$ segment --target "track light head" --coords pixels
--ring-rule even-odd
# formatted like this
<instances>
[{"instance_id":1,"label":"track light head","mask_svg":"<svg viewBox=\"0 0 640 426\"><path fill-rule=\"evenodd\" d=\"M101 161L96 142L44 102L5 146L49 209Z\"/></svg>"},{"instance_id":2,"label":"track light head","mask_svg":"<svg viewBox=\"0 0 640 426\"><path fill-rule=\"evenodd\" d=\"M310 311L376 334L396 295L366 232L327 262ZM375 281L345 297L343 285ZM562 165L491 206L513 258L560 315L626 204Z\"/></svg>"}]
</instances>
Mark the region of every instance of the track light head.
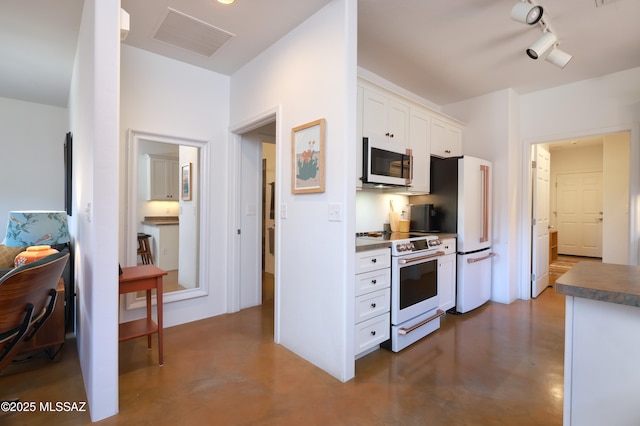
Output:
<instances>
[{"instance_id":1,"label":"track light head","mask_svg":"<svg viewBox=\"0 0 640 426\"><path fill-rule=\"evenodd\" d=\"M529 25L533 25L537 23L542 19L543 11L543 7L525 2L519 2L512 8L511 15L512 19L518 22L524 23Z\"/></svg>"},{"instance_id":2,"label":"track light head","mask_svg":"<svg viewBox=\"0 0 640 426\"><path fill-rule=\"evenodd\" d=\"M531 47L526 50L527 55L534 60L539 58L542 55L552 46L557 43L557 37L553 33L549 32L545 32Z\"/></svg>"},{"instance_id":3,"label":"track light head","mask_svg":"<svg viewBox=\"0 0 640 426\"><path fill-rule=\"evenodd\" d=\"M573 56L559 49L556 44L549 54L546 58L547 61L561 68L564 68L572 58Z\"/></svg>"}]
</instances>

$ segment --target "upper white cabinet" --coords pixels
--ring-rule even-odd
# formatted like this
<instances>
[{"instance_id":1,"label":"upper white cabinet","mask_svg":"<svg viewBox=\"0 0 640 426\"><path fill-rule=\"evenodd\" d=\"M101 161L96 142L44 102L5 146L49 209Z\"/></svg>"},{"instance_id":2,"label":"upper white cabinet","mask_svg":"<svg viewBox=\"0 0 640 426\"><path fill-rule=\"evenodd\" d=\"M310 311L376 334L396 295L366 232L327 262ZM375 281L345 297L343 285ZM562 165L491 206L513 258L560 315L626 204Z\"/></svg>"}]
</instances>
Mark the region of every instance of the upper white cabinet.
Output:
<instances>
[{"instance_id":1,"label":"upper white cabinet","mask_svg":"<svg viewBox=\"0 0 640 426\"><path fill-rule=\"evenodd\" d=\"M409 105L396 98L384 94L368 88L363 88L362 117L362 137L372 137L384 140L403 146L408 146L409 118Z\"/></svg>"},{"instance_id":2,"label":"upper white cabinet","mask_svg":"<svg viewBox=\"0 0 640 426\"><path fill-rule=\"evenodd\" d=\"M411 108L410 113L410 130L409 145L412 150L413 160L413 176L412 183L409 190L412 194L425 194L430 192L430 125L431 117L423 110L416 108Z\"/></svg>"},{"instance_id":3,"label":"upper white cabinet","mask_svg":"<svg viewBox=\"0 0 640 426\"><path fill-rule=\"evenodd\" d=\"M148 200L179 201L179 182L180 178L179 171L178 160L174 158L154 155L147 155L148 161L149 178L148 185Z\"/></svg>"},{"instance_id":4,"label":"upper white cabinet","mask_svg":"<svg viewBox=\"0 0 640 426\"><path fill-rule=\"evenodd\" d=\"M436 118L433 118L431 124L431 155L442 157L452 157L462 155L461 148L462 129L444 120Z\"/></svg>"}]
</instances>

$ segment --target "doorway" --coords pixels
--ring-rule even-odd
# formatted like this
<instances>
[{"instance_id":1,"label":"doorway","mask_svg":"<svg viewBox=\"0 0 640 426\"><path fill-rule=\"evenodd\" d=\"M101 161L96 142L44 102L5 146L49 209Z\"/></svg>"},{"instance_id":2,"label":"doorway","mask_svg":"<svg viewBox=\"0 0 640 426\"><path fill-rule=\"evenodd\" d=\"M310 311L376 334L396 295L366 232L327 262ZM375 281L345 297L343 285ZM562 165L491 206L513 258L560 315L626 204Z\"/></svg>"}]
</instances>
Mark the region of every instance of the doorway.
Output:
<instances>
[{"instance_id":1,"label":"doorway","mask_svg":"<svg viewBox=\"0 0 640 426\"><path fill-rule=\"evenodd\" d=\"M236 235L237 259L234 263L235 267L235 278L232 283L233 287L230 293L235 296L230 302L230 311L237 311L263 304L270 304L272 310L276 299L277 277L276 271L277 235L276 215L277 173L276 125L273 116L271 120L249 129L239 135L238 191L234 195L236 199L236 221L238 225Z\"/></svg>"},{"instance_id":2,"label":"doorway","mask_svg":"<svg viewBox=\"0 0 640 426\"><path fill-rule=\"evenodd\" d=\"M629 196L630 172L629 168L630 148L630 132L609 134L545 143L550 153L550 171L548 199L540 200L542 192L536 190L536 182L532 179L532 230L536 229L537 218L548 217L548 229L557 231L558 255L590 256L608 263L629 264ZM532 248L530 261L531 281L530 297L536 297L543 289L536 285L536 272L544 269L541 265L547 266L550 262L548 247L539 247L549 238L536 241L535 235L545 234L537 230L532 236ZM537 145L532 145L531 160L537 157L536 151ZM609 234L617 236L615 242L606 236ZM547 210L541 214L540 206ZM531 178L537 176L534 170Z\"/></svg>"}]
</instances>

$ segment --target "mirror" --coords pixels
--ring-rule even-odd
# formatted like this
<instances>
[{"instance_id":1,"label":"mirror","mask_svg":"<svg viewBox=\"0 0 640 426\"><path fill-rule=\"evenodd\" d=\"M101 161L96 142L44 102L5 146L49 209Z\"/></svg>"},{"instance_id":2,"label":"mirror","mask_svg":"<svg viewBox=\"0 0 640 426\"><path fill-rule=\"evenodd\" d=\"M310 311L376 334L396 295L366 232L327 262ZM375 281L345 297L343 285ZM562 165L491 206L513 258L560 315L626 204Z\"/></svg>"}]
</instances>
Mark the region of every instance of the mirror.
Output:
<instances>
[{"instance_id":1,"label":"mirror","mask_svg":"<svg viewBox=\"0 0 640 426\"><path fill-rule=\"evenodd\" d=\"M203 286L206 263L201 261L203 250L200 236L204 228L202 218L208 217L203 200L206 189L206 181L203 166L207 146L206 142L140 132L130 130L129 142L127 184L128 198L126 237L127 235L127 265L132 266L142 264L142 257L138 255L138 234L147 236L154 265L168 272L163 281L163 299L164 303L207 295L207 289ZM127 295L126 310L145 306L144 293Z\"/></svg>"}]
</instances>

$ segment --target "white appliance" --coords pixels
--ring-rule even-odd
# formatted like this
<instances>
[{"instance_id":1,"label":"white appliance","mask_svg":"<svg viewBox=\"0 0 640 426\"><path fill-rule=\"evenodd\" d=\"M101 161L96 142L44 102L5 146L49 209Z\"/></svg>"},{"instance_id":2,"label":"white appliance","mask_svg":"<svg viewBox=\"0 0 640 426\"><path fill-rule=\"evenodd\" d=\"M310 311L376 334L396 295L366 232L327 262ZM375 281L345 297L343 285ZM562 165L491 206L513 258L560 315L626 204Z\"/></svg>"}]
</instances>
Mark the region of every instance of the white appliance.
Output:
<instances>
[{"instance_id":1,"label":"white appliance","mask_svg":"<svg viewBox=\"0 0 640 426\"><path fill-rule=\"evenodd\" d=\"M363 184L399 186L408 186L412 184L413 170L413 163L412 150L390 142L368 137L363 137L363 171L362 178Z\"/></svg>"},{"instance_id":2,"label":"white appliance","mask_svg":"<svg viewBox=\"0 0 640 426\"><path fill-rule=\"evenodd\" d=\"M438 201L437 206L440 210L441 218L442 232L457 233L457 279L455 312L466 313L486 303L491 297L492 259L495 255L491 250L491 212L492 162L469 156L455 158L441 159L432 157L431 167L432 173L432 192Z\"/></svg>"}]
</instances>

